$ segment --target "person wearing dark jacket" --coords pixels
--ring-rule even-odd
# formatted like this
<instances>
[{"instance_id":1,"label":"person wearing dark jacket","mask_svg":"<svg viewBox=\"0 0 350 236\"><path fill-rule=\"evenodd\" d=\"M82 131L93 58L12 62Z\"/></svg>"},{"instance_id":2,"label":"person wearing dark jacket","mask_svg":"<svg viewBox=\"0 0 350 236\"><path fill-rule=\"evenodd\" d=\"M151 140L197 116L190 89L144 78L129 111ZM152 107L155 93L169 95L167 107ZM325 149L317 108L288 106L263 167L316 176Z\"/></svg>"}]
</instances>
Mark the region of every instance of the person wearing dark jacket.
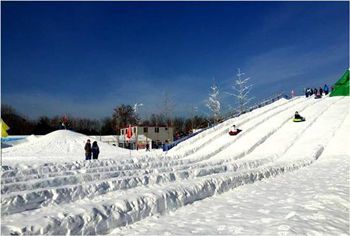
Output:
<instances>
[{"instance_id":1,"label":"person wearing dark jacket","mask_svg":"<svg viewBox=\"0 0 350 236\"><path fill-rule=\"evenodd\" d=\"M98 159L99 152L99 148L96 141L94 141L92 145L92 153L93 159Z\"/></svg>"},{"instance_id":2,"label":"person wearing dark jacket","mask_svg":"<svg viewBox=\"0 0 350 236\"><path fill-rule=\"evenodd\" d=\"M86 160L91 160L92 149L91 146L90 140L88 139L85 145L85 154Z\"/></svg>"},{"instance_id":3,"label":"person wearing dark jacket","mask_svg":"<svg viewBox=\"0 0 350 236\"><path fill-rule=\"evenodd\" d=\"M324 86L324 90L323 88L325 95L328 95L329 91L329 88L326 83Z\"/></svg>"},{"instance_id":4,"label":"person wearing dark jacket","mask_svg":"<svg viewBox=\"0 0 350 236\"><path fill-rule=\"evenodd\" d=\"M305 118L301 116L298 112L299 111L296 111L294 117L294 119L298 119L302 120Z\"/></svg>"}]
</instances>

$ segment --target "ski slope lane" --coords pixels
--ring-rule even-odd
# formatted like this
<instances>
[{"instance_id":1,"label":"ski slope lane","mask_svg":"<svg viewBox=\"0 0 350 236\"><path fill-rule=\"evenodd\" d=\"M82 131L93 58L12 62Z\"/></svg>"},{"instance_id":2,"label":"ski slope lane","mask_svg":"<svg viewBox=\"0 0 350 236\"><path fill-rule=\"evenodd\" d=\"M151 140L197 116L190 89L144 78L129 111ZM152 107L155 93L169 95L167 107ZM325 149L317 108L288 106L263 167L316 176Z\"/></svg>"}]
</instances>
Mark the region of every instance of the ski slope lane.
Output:
<instances>
[{"instance_id":1,"label":"ski slope lane","mask_svg":"<svg viewBox=\"0 0 350 236\"><path fill-rule=\"evenodd\" d=\"M310 127L308 131L308 135L305 135L299 138L287 152L283 156L278 163L282 164L282 165L286 162L304 160L311 160L313 161L321 156L323 152L336 133L341 127L349 115L350 107L350 103L348 98L343 98L332 106Z\"/></svg>"},{"instance_id":2,"label":"ski slope lane","mask_svg":"<svg viewBox=\"0 0 350 236\"><path fill-rule=\"evenodd\" d=\"M176 156L185 156L190 154L206 145L210 141L226 133L231 126L235 124L243 124L263 114L300 98L296 98L292 100L281 99L271 104L265 106L261 108L256 109L251 112L241 115L241 116L230 119L211 128L189 139L182 142L173 148L169 151L168 155L176 154Z\"/></svg>"},{"instance_id":3,"label":"ski slope lane","mask_svg":"<svg viewBox=\"0 0 350 236\"><path fill-rule=\"evenodd\" d=\"M308 111L314 111L315 113L308 116L311 121L303 122L306 124L310 124L316 116L321 114L326 110L325 107L328 108L335 101L325 100L321 100L309 99L308 103L304 104L299 104L290 108L283 112L277 115L272 117L267 121L262 123L254 128L254 132L249 132L243 137L239 139L233 138L231 143L227 148L213 156L208 160L236 159L244 157L258 148L263 149L265 154L269 154L269 150L277 150L276 148L269 146L272 149L266 149L264 143L269 141L269 139L274 137L277 133L289 139L284 142L278 142L282 144L279 148L283 148L283 145L284 144L290 144L289 133L288 127L292 127L297 124L292 121L295 111L299 111L303 115L308 115ZM300 131L296 130L290 134ZM273 138L273 142L278 140L274 139Z\"/></svg>"},{"instance_id":4,"label":"ski slope lane","mask_svg":"<svg viewBox=\"0 0 350 236\"><path fill-rule=\"evenodd\" d=\"M334 98L332 99L324 99L318 103L306 108L302 113L303 116L306 117L307 121L298 123L292 122L292 118L284 125L279 129L264 142L256 148L253 152L246 156L244 156L243 160L237 161L236 164L243 162L251 161L255 161L261 164L264 164L275 160L281 157L301 136L305 135L309 135L309 128L332 106L336 103L339 103L343 98ZM233 160L231 159L227 159L224 161ZM277 142L280 145L276 145Z\"/></svg>"},{"instance_id":5,"label":"ski slope lane","mask_svg":"<svg viewBox=\"0 0 350 236\"><path fill-rule=\"evenodd\" d=\"M218 138L213 140L204 148L185 158L193 160L197 159L200 161L216 158L218 156L223 156L224 159L228 154L232 156L232 150L234 150L237 157L238 158L244 155L248 152L253 149L262 142L268 137L269 133L259 133L254 131L262 125L267 123L276 126L271 132L275 131L281 126L294 114L295 110L302 110L309 106L313 104L318 101L310 100L296 100L287 104L288 105L281 106L274 110L267 112L260 116L255 119L253 119L239 127L239 128L243 130L239 135L233 136L228 135L228 130L222 135ZM276 123L270 122L272 120L276 121ZM230 151L226 151L227 148L230 148Z\"/></svg>"}]
</instances>

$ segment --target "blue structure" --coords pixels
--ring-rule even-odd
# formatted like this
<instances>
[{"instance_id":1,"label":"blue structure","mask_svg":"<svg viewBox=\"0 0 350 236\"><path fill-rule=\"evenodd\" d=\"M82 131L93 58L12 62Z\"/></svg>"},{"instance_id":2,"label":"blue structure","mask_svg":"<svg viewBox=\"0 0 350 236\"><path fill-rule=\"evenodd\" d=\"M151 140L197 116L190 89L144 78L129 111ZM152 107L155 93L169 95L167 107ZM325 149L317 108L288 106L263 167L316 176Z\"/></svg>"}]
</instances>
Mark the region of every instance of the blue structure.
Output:
<instances>
[{"instance_id":1,"label":"blue structure","mask_svg":"<svg viewBox=\"0 0 350 236\"><path fill-rule=\"evenodd\" d=\"M7 143L20 140L25 138L23 137L2 137L1 140L1 142L6 143Z\"/></svg>"}]
</instances>

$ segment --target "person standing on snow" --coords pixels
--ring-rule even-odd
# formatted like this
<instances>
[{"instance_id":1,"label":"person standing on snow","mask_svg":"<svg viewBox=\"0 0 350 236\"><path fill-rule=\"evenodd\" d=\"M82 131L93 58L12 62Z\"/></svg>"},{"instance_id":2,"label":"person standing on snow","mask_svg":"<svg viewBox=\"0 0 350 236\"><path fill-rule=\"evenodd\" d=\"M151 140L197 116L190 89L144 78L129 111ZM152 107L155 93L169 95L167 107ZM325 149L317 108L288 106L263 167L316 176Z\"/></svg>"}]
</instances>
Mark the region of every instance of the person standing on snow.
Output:
<instances>
[{"instance_id":1,"label":"person standing on snow","mask_svg":"<svg viewBox=\"0 0 350 236\"><path fill-rule=\"evenodd\" d=\"M325 95L328 95L329 91L329 88L326 83L324 86L324 90L323 88Z\"/></svg>"},{"instance_id":2,"label":"person standing on snow","mask_svg":"<svg viewBox=\"0 0 350 236\"><path fill-rule=\"evenodd\" d=\"M308 93L310 98L313 94L313 92L311 88L308 88Z\"/></svg>"},{"instance_id":3,"label":"person standing on snow","mask_svg":"<svg viewBox=\"0 0 350 236\"><path fill-rule=\"evenodd\" d=\"M85 154L86 160L91 160L92 150L90 140L88 139L85 145Z\"/></svg>"},{"instance_id":4,"label":"person standing on snow","mask_svg":"<svg viewBox=\"0 0 350 236\"><path fill-rule=\"evenodd\" d=\"M100 153L99 148L97 144L97 141L94 141L92 145L92 155L93 159L98 159L99 151Z\"/></svg>"},{"instance_id":5,"label":"person standing on snow","mask_svg":"<svg viewBox=\"0 0 350 236\"><path fill-rule=\"evenodd\" d=\"M307 88L305 92L306 98L311 96L312 94L312 90L313 89Z\"/></svg>"},{"instance_id":6,"label":"person standing on snow","mask_svg":"<svg viewBox=\"0 0 350 236\"><path fill-rule=\"evenodd\" d=\"M322 98L323 92L323 90L320 86L319 91L319 93Z\"/></svg>"}]
</instances>

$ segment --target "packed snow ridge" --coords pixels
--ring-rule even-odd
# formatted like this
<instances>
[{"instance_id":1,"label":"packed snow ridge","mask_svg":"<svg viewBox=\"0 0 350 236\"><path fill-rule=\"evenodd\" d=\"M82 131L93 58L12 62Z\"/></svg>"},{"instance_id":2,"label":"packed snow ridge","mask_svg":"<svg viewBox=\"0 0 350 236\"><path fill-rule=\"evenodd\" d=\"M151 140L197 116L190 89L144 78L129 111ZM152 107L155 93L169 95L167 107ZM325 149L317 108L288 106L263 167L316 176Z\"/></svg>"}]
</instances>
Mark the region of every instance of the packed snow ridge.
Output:
<instances>
[{"instance_id":1,"label":"packed snow ridge","mask_svg":"<svg viewBox=\"0 0 350 236\"><path fill-rule=\"evenodd\" d=\"M350 141L349 136L343 133L350 127L350 97L327 97L319 99L297 97L290 100L282 99L266 106L219 124L181 143L167 153L154 152L149 153L128 151L99 142L102 156L101 160L83 161L83 145L88 137L69 131L57 131L14 147L3 149L3 167L1 185L1 194L2 216L1 229L4 234L77 234L138 233L132 230L132 226L144 228L143 222L149 221L154 214L163 219L170 214L176 214L193 203L218 199L222 195L252 186L251 195L255 186L266 181L277 184L282 177L313 168L328 159L338 155L334 160L349 159L350 151L346 148L341 149L338 145L346 146ZM340 216L342 224L337 226L338 233L347 234L349 226L341 219L349 217L348 213ZM306 122L298 123L291 122L295 110L306 117ZM234 124L243 130L238 136L231 136L226 132ZM348 181L348 173L343 173L345 177ZM233 234L231 230L222 233ZM261 195L261 200L267 197ZM205 209L198 209L199 213Z\"/></svg>"}]
</instances>

